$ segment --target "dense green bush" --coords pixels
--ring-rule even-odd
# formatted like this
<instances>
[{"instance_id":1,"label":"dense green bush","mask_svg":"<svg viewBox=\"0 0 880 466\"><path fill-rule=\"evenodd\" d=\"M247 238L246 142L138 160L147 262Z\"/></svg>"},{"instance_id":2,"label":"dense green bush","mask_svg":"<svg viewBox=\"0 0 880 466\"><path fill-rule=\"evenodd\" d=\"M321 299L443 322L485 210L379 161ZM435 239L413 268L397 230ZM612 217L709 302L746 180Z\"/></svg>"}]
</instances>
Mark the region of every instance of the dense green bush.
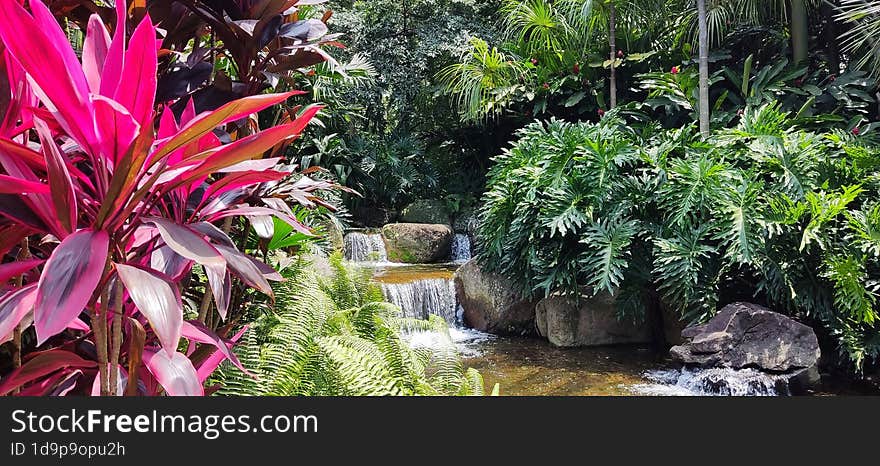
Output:
<instances>
[{"instance_id":1,"label":"dense green bush","mask_svg":"<svg viewBox=\"0 0 880 466\"><path fill-rule=\"evenodd\" d=\"M218 395L281 395L350 396L373 395L483 395L482 376L474 369L464 369L457 348L450 339L446 322L438 316L427 321L400 318L400 309L383 301L381 290L371 281L370 271L346 268L337 253L331 259L332 277L319 277L310 265L299 264L285 272L287 281L275 287L277 303L273 308L267 305L235 350L245 367L255 374L251 377L230 365L222 365L212 379L221 386ZM416 331L435 332L437 344L430 347L411 345L403 335Z\"/></svg>"},{"instance_id":2,"label":"dense green bush","mask_svg":"<svg viewBox=\"0 0 880 466\"><path fill-rule=\"evenodd\" d=\"M746 109L738 125L703 140L692 126L664 131L657 124L635 125L610 112L599 124L555 122L531 124L518 133L518 140L495 159L483 203L479 236L480 257L489 269L506 274L530 294L617 292L620 312L637 316L645 307L646 291L655 291L665 304L693 321L706 320L724 303L734 299L762 300L774 308L821 324L838 341L841 352L857 367L880 354L876 304L880 271L880 204L878 193L880 150L877 137L858 128L812 132L800 127L773 103Z\"/></svg>"}]
</instances>

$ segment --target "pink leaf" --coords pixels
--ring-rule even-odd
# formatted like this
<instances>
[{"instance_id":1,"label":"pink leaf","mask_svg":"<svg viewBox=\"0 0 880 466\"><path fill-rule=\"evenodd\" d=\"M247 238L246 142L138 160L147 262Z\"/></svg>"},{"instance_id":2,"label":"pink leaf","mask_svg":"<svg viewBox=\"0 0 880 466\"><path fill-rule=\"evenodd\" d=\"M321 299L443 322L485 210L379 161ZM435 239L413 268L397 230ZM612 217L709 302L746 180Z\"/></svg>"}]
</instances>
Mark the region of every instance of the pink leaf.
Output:
<instances>
[{"instance_id":1,"label":"pink leaf","mask_svg":"<svg viewBox=\"0 0 880 466\"><path fill-rule=\"evenodd\" d=\"M113 98L129 110L135 121L139 123L142 128L152 128L153 108L157 82L157 55L155 46L156 32L149 15L146 15L134 31L124 58L124 67Z\"/></svg>"},{"instance_id":2,"label":"pink leaf","mask_svg":"<svg viewBox=\"0 0 880 466\"><path fill-rule=\"evenodd\" d=\"M237 276L248 285L270 296L273 296L273 290L264 276L254 263L249 257L235 249L227 246L216 245L216 247L225 258L229 269Z\"/></svg>"},{"instance_id":3,"label":"pink leaf","mask_svg":"<svg viewBox=\"0 0 880 466\"><path fill-rule=\"evenodd\" d=\"M69 329L87 332L91 330L89 326L79 318L75 318L67 327Z\"/></svg>"},{"instance_id":4,"label":"pink leaf","mask_svg":"<svg viewBox=\"0 0 880 466\"><path fill-rule=\"evenodd\" d=\"M253 375L241 363L237 357L230 349L231 343L227 342L213 331L198 321L185 321L183 324L182 333L183 337L195 342L213 345L233 364L243 372L249 375Z\"/></svg>"},{"instance_id":5,"label":"pink leaf","mask_svg":"<svg viewBox=\"0 0 880 466\"><path fill-rule=\"evenodd\" d=\"M240 139L232 143L211 151L203 163L191 171L180 181L171 185L174 187L186 184L191 181L211 174L241 162L255 158L287 139L299 135L311 119L322 107L313 105L292 123L273 127L260 132ZM199 159L201 155L195 155L193 159Z\"/></svg>"},{"instance_id":6,"label":"pink leaf","mask_svg":"<svg viewBox=\"0 0 880 466\"><path fill-rule=\"evenodd\" d=\"M205 271L214 299L218 312L223 320L226 318L228 307L231 297L231 287L232 287L230 274L226 270L226 265L221 267L213 266L205 266Z\"/></svg>"},{"instance_id":7,"label":"pink leaf","mask_svg":"<svg viewBox=\"0 0 880 466\"><path fill-rule=\"evenodd\" d=\"M204 396L204 389L196 371L191 362L183 353L176 352L169 354L163 351L156 351L145 349L143 355L145 365L165 390L168 395L175 396Z\"/></svg>"},{"instance_id":8,"label":"pink leaf","mask_svg":"<svg viewBox=\"0 0 880 466\"><path fill-rule=\"evenodd\" d=\"M39 182L23 180L9 176L0 174L0 194L15 194L34 193L49 194L49 186Z\"/></svg>"},{"instance_id":9,"label":"pink leaf","mask_svg":"<svg viewBox=\"0 0 880 466\"><path fill-rule=\"evenodd\" d=\"M159 218L151 218L144 221L152 223L156 226L159 231L160 235L167 245L175 252L186 258L196 262L207 267L212 266L217 267L222 270L225 266L225 261L220 253L209 243L202 236L186 226L178 224L168 220Z\"/></svg>"},{"instance_id":10,"label":"pink leaf","mask_svg":"<svg viewBox=\"0 0 880 466\"><path fill-rule=\"evenodd\" d=\"M125 107L114 100L98 95L91 96L95 111L94 119L103 136L101 148L104 157L114 162L114 164L118 163L128 150L140 131L141 127Z\"/></svg>"},{"instance_id":11,"label":"pink leaf","mask_svg":"<svg viewBox=\"0 0 880 466\"><path fill-rule=\"evenodd\" d=\"M206 359L202 362L198 369L198 375L200 383L203 383L216 369L226 358L223 352L218 350L213 353ZM226 344L229 349L233 347L235 343L239 341L248 328L246 325L234 336Z\"/></svg>"},{"instance_id":12,"label":"pink leaf","mask_svg":"<svg viewBox=\"0 0 880 466\"><path fill-rule=\"evenodd\" d=\"M76 140L89 152L97 145L97 136L93 125L82 123L92 121L92 107L88 99L89 89L78 60L63 31L45 5L38 1L30 2L33 17L16 1L0 1L0 38L30 78L35 87L34 90L68 134Z\"/></svg>"},{"instance_id":13,"label":"pink leaf","mask_svg":"<svg viewBox=\"0 0 880 466\"><path fill-rule=\"evenodd\" d=\"M18 261L0 265L0 284L6 283L11 278L22 274L45 262L45 260L39 259L28 259L30 260Z\"/></svg>"},{"instance_id":14,"label":"pink leaf","mask_svg":"<svg viewBox=\"0 0 880 466\"><path fill-rule=\"evenodd\" d=\"M102 276L108 255L109 237L105 231L81 230L65 238L51 254L39 280L34 314L38 346L50 337L64 330L87 306Z\"/></svg>"},{"instance_id":15,"label":"pink leaf","mask_svg":"<svg viewBox=\"0 0 880 466\"><path fill-rule=\"evenodd\" d=\"M190 268L193 262L174 252L170 247L164 245L153 250L150 257L150 264L151 268L171 277L175 281L179 280Z\"/></svg>"},{"instance_id":16,"label":"pink leaf","mask_svg":"<svg viewBox=\"0 0 880 466\"><path fill-rule=\"evenodd\" d=\"M12 292L0 298L0 340L11 334L15 328L22 320L28 312L32 311L36 296L35 284Z\"/></svg>"},{"instance_id":17,"label":"pink leaf","mask_svg":"<svg viewBox=\"0 0 880 466\"><path fill-rule=\"evenodd\" d=\"M117 18L112 41L110 44L102 72L101 90L100 94L104 96L113 96L122 76L122 71L124 64L124 52L126 36L127 6L127 2L121 1L116 1L116 14Z\"/></svg>"},{"instance_id":18,"label":"pink leaf","mask_svg":"<svg viewBox=\"0 0 880 466\"><path fill-rule=\"evenodd\" d=\"M199 139L203 136L211 134L213 129L223 124L234 121L268 107L279 103L294 95L298 95L303 92L294 91L280 94L264 94L242 98L226 104L214 111L203 113L185 125L177 134L163 142L152 160L158 160L174 151Z\"/></svg>"},{"instance_id":19,"label":"pink leaf","mask_svg":"<svg viewBox=\"0 0 880 466\"><path fill-rule=\"evenodd\" d=\"M110 37L99 15L93 14L89 19L86 35L83 45L82 54L82 66L92 94L100 94L101 76L110 45Z\"/></svg>"},{"instance_id":20,"label":"pink leaf","mask_svg":"<svg viewBox=\"0 0 880 466\"><path fill-rule=\"evenodd\" d=\"M136 267L122 264L116 264L116 270L121 280L138 310L146 317L166 352L171 353L176 351L179 343L183 318L183 309L179 292L175 286L153 272Z\"/></svg>"},{"instance_id":21,"label":"pink leaf","mask_svg":"<svg viewBox=\"0 0 880 466\"><path fill-rule=\"evenodd\" d=\"M70 234L76 229L78 214L75 188L64 158L49 132L48 128L41 120L37 119L35 125L45 156L51 193L51 197L58 220L66 234Z\"/></svg>"},{"instance_id":22,"label":"pink leaf","mask_svg":"<svg viewBox=\"0 0 880 466\"><path fill-rule=\"evenodd\" d=\"M95 367L97 364L93 361L88 361L73 353L68 351L58 349L54 349L36 354L22 366L11 373L5 378L0 386L0 396L6 395L13 390L41 377L48 375L58 370L68 368L75 368Z\"/></svg>"}]
</instances>

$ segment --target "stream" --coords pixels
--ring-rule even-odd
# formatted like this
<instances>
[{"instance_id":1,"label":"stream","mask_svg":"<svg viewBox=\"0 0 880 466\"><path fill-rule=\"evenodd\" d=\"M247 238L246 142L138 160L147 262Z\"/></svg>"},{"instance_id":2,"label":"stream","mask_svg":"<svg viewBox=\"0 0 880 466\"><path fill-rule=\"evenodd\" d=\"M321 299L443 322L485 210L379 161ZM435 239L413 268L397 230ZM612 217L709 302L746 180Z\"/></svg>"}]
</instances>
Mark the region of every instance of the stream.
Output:
<instances>
[{"instance_id":1,"label":"stream","mask_svg":"<svg viewBox=\"0 0 880 466\"><path fill-rule=\"evenodd\" d=\"M452 276L459 266L470 257L470 246L465 235L457 235L449 263L408 265L388 262L380 235L350 233L346 238L346 259L371 269L387 300L401 308L405 317L425 319L430 315L442 316L450 325L450 334L462 354L465 367L473 367L482 373L488 392L498 382L501 395L524 396L714 396L721 395L744 396L763 396L788 395L787 388L772 376L755 370L709 369L698 370L680 369L651 347L629 346L613 346L559 349L540 338L496 336L463 327ZM813 395L864 394L877 394L828 377ZM413 344L430 345L435 335L415 335Z\"/></svg>"}]
</instances>

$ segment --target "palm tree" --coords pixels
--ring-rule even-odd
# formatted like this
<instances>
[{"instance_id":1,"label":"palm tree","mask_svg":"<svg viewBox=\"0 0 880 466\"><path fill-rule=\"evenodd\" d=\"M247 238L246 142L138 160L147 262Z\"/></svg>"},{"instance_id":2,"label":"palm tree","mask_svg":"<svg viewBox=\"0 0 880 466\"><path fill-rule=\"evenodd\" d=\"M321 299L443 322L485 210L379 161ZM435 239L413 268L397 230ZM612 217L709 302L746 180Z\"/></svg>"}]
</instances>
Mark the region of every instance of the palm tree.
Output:
<instances>
[{"instance_id":1,"label":"palm tree","mask_svg":"<svg viewBox=\"0 0 880 466\"><path fill-rule=\"evenodd\" d=\"M808 27L808 15L805 0L790 0L791 7L790 20L792 51L792 63L797 64L807 61L808 55L809 38Z\"/></svg>"},{"instance_id":2,"label":"palm tree","mask_svg":"<svg viewBox=\"0 0 880 466\"><path fill-rule=\"evenodd\" d=\"M708 27L707 20L706 0L697 0L699 39L699 113L700 131L705 136L709 136L710 126L709 89L709 67L708 63L709 45Z\"/></svg>"},{"instance_id":3,"label":"palm tree","mask_svg":"<svg viewBox=\"0 0 880 466\"><path fill-rule=\"evenodd\" d=\"M841 35L844 50L858 57L856 64L860 67L868 66L874 76L880 77L880 26L880 2L866 0L841 0L837 19L849 23L852 27Z\"/></svg>"}]
</instances>

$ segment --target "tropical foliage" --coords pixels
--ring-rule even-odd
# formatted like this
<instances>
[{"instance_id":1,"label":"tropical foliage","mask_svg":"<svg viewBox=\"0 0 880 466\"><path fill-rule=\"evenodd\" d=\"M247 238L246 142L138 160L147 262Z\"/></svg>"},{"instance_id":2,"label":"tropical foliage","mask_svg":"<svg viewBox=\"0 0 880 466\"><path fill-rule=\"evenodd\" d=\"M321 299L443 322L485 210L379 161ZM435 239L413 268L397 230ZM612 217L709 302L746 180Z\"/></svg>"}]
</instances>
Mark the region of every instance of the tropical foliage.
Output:
<instances>
[{"instance_id":1,"label":"tropical foliage","mask_svg":"<svg viewBox=\"0 0 880 466\"><path fill-rule=\"evenodd\" d=\"M299 265L285 271L286 281L275 286L277 302L273 308L263 310L256 322L245 334L235 352L245 366L255 373L255 378L231 364L224 364L212 379L221 387L217 394L232 395L309 395L332 396L443 395L483 395L484 385L481 375L473 369L464 369L457 349L450 339L446 322L437 316L428 321L401 318L400 309L383 301L381 291L370 280L371 272L346 268L338 254L331 257L332 275L320 278L307 266ZM430 336L432 345L414 345L407 340L418 334Z\"/></svg>"},{"instance_id":2,"label":"tropical foliage","mask_svg":"<svg viewBox=\"0 0 880 466\"><path fill-rule=\"evenodd\" d=\"M205 318L187 320L181 289L199 267L220 318L228 317L234 276L248 286L271 295L269 280L281 278L269 267L241 252L227 232L211 223L241 215L255 219L274 216L307 234L310 230L296 219L287 205L260 196L263 184L278 182L291 173L277 169L278 158L261 159L263 154L301 133L319 107L312 107L294 120L224 144L212 130L286 100L292 93L260 95L233 101L213 111L197 113L190 98L176 117L169 106L156 103L158 58L155 26L147 15L127 38L125 2L117 3L117 26L112 37L99 16L91 16L80 61L61 28L44 4L33 0L30 13L15 1L0 4L0 34L9 100L0 141L2 254L20 259L1 265L4 288L0 336L21 346L22 332L33 326L37 350L14 362L21 366L5 378L0 386L1 393L44 394L74 393L202 395L202 383L224 357L237 361L228 348L232 344L205 325ZM307 204L316 186L303 177L290 196Z\"/></svg>"},{"instance_id":3,"label":"tropical foliage","mask_svg":"<svg viewBox=\"0 0 880 466\"><path fill-rule=\"evenodd\" d=\"M653 289L668 308L674 309L691 321L705 320L722 304L736 298L759 299L788 312L821 323L837 340L841 351L857 366L880 355L877 337L877 258L873 225L878 194L876 182L880 149L877 139L843 127L822 131L807 130L774 102L747 108L737 125L701 140L692 126L663 131L654 125L633 125L617 113L607 115L599 124L535 123L519 131L517 142L496 159L483 201L480 235L481 256L487 266L516 280L527 293L545 295L556 292L593 295L602 292L616 293L621 313L634 316L650 308L645 299Z\"/></svg>"}]
</instances>

